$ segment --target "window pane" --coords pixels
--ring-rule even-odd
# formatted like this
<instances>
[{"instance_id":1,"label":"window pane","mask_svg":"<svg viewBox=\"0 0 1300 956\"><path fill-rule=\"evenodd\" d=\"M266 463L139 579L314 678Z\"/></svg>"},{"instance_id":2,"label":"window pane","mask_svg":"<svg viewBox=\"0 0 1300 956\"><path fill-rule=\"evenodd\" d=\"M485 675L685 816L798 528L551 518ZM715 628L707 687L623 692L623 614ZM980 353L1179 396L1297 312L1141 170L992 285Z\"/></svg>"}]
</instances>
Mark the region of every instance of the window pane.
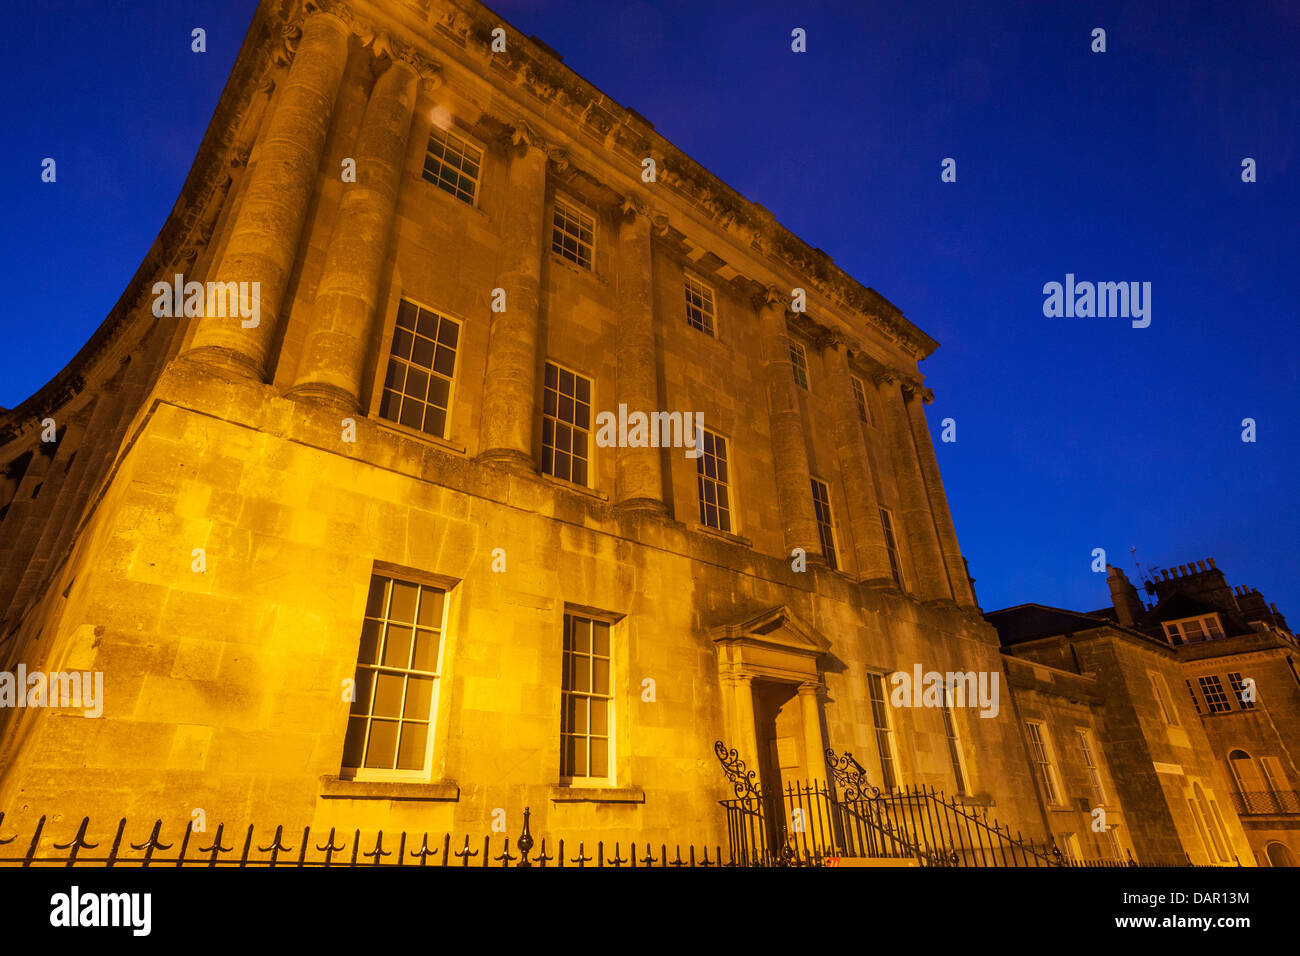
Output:
<instances>
[{"instance_id":1,"label":"window pane","mask_svg":"<svg viewBox=\"0 0 1300 956\"><path fill-rule=\"evenodd\" d=\"M591 766L590 777L604 777L608 775L608 740L604 738L595 737L591 738Z\"/></svg>"},{"instance_id":2,"label":"window pane","mask_svg":"<svg viewBox=\"0 0 1300 956\"><path fill-rule=\"evenodd\" d=\"M380 617L384 614L388 579L380 577L373 577L369 589L365 613L366 617Z\"/></svg>"},{"instance_id":3,"label":"window pane","mask_svg":"<svg viewBox=\"0 0 1300 956\"><path fill-rule=\"evenodd\" d=\"M398 624L390 624L387 629L382 664L387 667L398 668L408 668L410 663L412 636L412 627Z\"/></svg>"},{"instance_id":4,"label":"window pane","mask_svg":"<svg viewBox=\"0 0 1300 956\"><path fill-rule=\"evenodd\" d=\"M363 625L358 660L363 663L374 663L378 660L379 643L383 625L379 621L364 620Z\"/></svg>"},{"instance_id":5,"label":"window pane","mask_svg":"<svg viewBox=\"0 0 1300 956\"><path fill-rule=\"evenodd\" d=\"M607 737L609 732L608 721L608 701L592 699L590 704L591 726L591 734Z\"/></svg>"},{"instance_id":6,"label":"window pane","mask_svg":"<svg viewBox=\"0 0 1300 956\"><path fill-rule=\"evenodd\" d=\"M400 674L394 674L386 672L377 672L375 682L374 715L378 717L391 717L395 718L401 716L401 711L405 678Z\"/></svg>"},{"instance_id":7,"label":"window pane","mask_svg":"<svg viewBox=\"0 0 1300 956\"><path fill-rule=\"evenodd\" d=\"M420 605L418 623L422 626L436 628L441 626L443 606L443 592L435 588L423 587L420 594Z\"/></svg>"},{"instance_id":8,"label":"window pane","mask_svg":"<svg viewBox=\"0 0 1300 956\"><path fill-rule=\"evenodd\" d=\"M426 751L428 724L404 722L401 727L401 736L398 756L397 769L410 770L420 770L424 767Z\"/></svg>"},{"instance_id":9,"label":"window pane","mask_svg":"<svg viewBox=\"0 0 1300 956\"><path fill-rule=\"evenodd\" d=\"M366 768L385 769L393 769L399 724L398 721L376 720L371 722L369 743L365 763Z\"/></svg>"},{"instance_id":10,"label":"window pane","mask_svg":"<svg viewBox=\"0 0 1300 956\"><path fill-rule=\"evenodd\" d=\"M355 715L368 715L371 711L371 701L373 686L374 671L367 668L358 668L355 675L354 698L349 711Z\"/></svg>"},{"instance_id":11,"label":"window pane","mask_svg":"<svg viewBox=\"0 0 1300 956\"><path fill-rule=\"evenodd\" d=\"M431 719L432 699L434 683L434 678L429 677L409 676L407 680L406 697L403 709L403 717L426 721Z\"/></svg>"},{"instance_id":12,"label":"window pane","mask_svg":"<svg viewBox=\"0 0 1300 956\"><path fill-rule=\"evenodd\" d=\"M365 738L365 734L368 721L363 717L350 717L344 745L343 767L356 768L361 766Z\"/></svg>"}]
</instances>

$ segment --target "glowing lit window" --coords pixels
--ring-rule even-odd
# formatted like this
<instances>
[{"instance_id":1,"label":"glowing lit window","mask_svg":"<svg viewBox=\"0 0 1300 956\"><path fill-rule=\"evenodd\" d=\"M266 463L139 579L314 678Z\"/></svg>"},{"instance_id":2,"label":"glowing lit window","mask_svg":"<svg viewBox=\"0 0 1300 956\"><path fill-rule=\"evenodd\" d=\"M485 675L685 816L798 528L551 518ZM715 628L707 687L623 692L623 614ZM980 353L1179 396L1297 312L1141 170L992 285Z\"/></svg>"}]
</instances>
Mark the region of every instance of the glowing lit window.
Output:
<instances>
[{"instance_id":1,"label":"glowing lit window","mask_svg":"<svg viewBox=\"0 0 1300 956\"><path fill-rule=\"evenodd\" d=\"M380 412L382 417L442 438L446 435L451 390L455 369L459 332L459 322L403 300L400 304L392 341Z\"/></svg>"},{"instance_id":2,"label":"glowing lit window","mask_svg":"<svg viewBox=\"0 0 1300 956\"><path fill-rule=\"evenodd\" d=\"M566 780L613 781L612 731L613 705L611 687L611 660L610 623L566 613L564 619L561 727L561 777Z\"/></svg>"},{"instance_id":3,"label":"glowing lit window","mask_svg":"<svg viewBox=\"0 0 1300 956\"><path fill-rule=\"evenodd\" d=\"M423 170L423 178L464 202L475 205L482 160L482 152L467 141L435 126L431 132Z\"/></svg>"},{"instance_id":4,"label":"glowing lit window","mask_svg":"<svg viewBox=\"0 0 1300 956\"><path fill-rule=\"evenodd\" d=\"M355 673L355 685L345 742L341 776L347 777L396 778L427 773L432 743L432 733L440 668L445 592L439 588L375 574L371 580Z\"/></svg>"}]
</instances>

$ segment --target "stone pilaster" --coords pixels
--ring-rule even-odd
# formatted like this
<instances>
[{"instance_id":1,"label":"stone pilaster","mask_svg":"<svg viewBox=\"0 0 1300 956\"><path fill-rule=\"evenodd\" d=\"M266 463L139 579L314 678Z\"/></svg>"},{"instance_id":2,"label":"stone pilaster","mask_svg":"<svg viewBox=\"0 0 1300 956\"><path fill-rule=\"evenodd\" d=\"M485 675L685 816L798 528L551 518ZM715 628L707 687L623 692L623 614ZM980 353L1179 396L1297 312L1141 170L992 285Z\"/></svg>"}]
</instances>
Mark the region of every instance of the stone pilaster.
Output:
<instances>
[{"instance_id":1,"label":"stone pilaster","mask_svg":"<svg viewBox=\"0 0 1300 956\"><path fill-rule=\"evenodd\" d=\"M929 389L909 388L905 383L903 393L914 442L918 455L921 472L925 482L929 504L952 594L957 603L966 607L976 607L975 598L960 550L943 486L931 436L922 406L934 398Z\"/></svg>"},{"instance_id":2,"label":"stone pilaster","mask_svg":"<svg viewBox=\"0 0 1300 956\"><path fill-rule=\"evenodd\" d=\"M200 319L189 351L245 376L265 381L288 280L294 263L348 55L349 30L341 19L318 11L306 17L289 72L261 143L257 146L247 173L250 180L213 281L257 283L258 325L244 328L239 317L206 316Z\"/></svg>"},{"instance_id":3,"label":"stone pilaster","mask_svg":"<svg viewBox=\"0 0 1300 956\"><path fill-rule=\"evenodd\" d=\"M653 295L651 226L647 208L629 198L622 204L618 238L618 276L619 314L617 336L617 373L616 404L626 404L629 414L639 410L647 415L662 409L658 391ZM664 507L662 451L654 447L619 447L616 456L617 473L616 500L621 509L663 511Z\"/></svg>"},{"instance_id":4,"label":"stone pilaster","mask_svg":"<svg viewBox=\"0 0 1300 956\"><path fill-rule=\"evenodd\" d=\"M870 469L869 458L848 364L848 348L842 339L836 337L826 343L823 353L829 376L835 418L833 434L847 506L847 524L851 534L860 578L865 581L876 581L893 585L893 577L879 512L879 503Z\"/></svg>"},{"instance_id":5,"label":"stone pilaster","mask_svg":"<svg viewBox=\"0 0 1300 956\"><path fill-rule=\"evenodd\" d=\"M337 221L329 245L292 393L334 403L351 412L361 408L361 385L374 326L381 276L390 243L399 186L417 93L418 76L412 66L398 59L375 81L355 144L356 182L345 184Z\"/></svg>"},{"instance_id":6,"label":"stone pilaster","mask_svg":"<svg viewBox=\"0 0 1300 956\"><path fill-rule=\"evenodd\" d=\"M522 470L535 471L537 467L533 449L534 419L537 396L538 339L547 160L546 146L522 124L512 132L500 257L499 287L505 290L505 311L491 313L488 356L481 409L480 459L497 461Z\"/></svg>"},{"instance_id":7,"label":"stone pilaster","mask_svg":"<svg viewBox=\"0 0 1300 956\"><path fill-rule=\"evenodd\" d=\"M913 590L923 600L951 599L952 595L912 432L898 374L887 372L879 377L883 402L883 417L893 455L898 488L902 534L907 543L914 572Z\"/></svg>"},{"instance_id":8,"label":"stone pilaster","mask_svg":"<svg viewBox=\"0 0 1300 956\"><path fill-rule=\"evenodd\" d=\"M787 553L801 547L812 563L824 563L812 497L809 463L796 385L794 381L786 323L786 299L776 288L768 288L754 298L758 315L765 388L768 402L773 458L778 496Z\"/></svg>"}]
</instances>

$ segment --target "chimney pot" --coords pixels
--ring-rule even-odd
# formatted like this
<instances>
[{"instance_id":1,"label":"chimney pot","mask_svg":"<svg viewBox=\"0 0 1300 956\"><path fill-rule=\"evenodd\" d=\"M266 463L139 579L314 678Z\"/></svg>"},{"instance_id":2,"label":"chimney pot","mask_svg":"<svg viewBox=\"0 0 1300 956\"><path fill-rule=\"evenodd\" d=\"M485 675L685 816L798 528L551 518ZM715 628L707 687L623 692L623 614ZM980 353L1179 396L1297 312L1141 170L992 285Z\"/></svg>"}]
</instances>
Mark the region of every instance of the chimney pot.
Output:
<instances>
[{"instance_id":1,"label":"chimney pot","mask_svg":"<svg viewBox=\"0 0 1300 956\"><path fill-rule=\"evenodd\" d=\"M1197 566L1200 572L1205 572L1206 568L1204 561L1197 560Z\"/></svg>"},{"instance_id":2,"label":"chimney pot","mask_svg":"<svg viewBox=\"0 0 1300 956\"><path fill-rule=\"evenodd\" d=\"M1211 557L1207 559L1209 567L1212 569L1216 569L1217 567L1215 563L1215 559Z\"/></svg>"}]
</instances>

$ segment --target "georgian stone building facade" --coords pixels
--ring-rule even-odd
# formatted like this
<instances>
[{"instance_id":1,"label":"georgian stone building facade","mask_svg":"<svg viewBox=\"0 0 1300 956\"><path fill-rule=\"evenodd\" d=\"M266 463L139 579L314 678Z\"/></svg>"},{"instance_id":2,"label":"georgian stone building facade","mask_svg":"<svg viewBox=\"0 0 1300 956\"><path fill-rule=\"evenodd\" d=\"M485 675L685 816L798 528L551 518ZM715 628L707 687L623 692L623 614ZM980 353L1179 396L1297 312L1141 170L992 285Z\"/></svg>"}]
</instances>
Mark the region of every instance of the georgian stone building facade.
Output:
<instances>
[{"instance_id":1,"label":"georgian stone building facade","mask_svg":"<svg viewBox=\"0 0 1300 956\"><path fill-rule=\"evenodd\" d=\"M870 688L892 670L998 671L998 636L980 617L949 515L922 406L930 397L916 364L937 346L886 300L855 282L657 135L649 123L577 78L552 54L471 2L357 3L266 3L259 9L178 204L121 301L88 345L51 384L3 418L4 667L105 674L102 717L32 707L4 712L0 804L13 812L153 816L335 825L485 830L497 807L556 834L726 841L718 799L729 794L711 747L722 738L771 783L822 776L827 745L882 767ZM1029 772L1011 715L898 709L885 762L899 780L962 792L1035 834ZM702 449L598 443L597 415L623 412L702 414ZM155 284L258 283L257 321L203 305L178 318L157 317ZM950 755L955 734L965 762L959 782ZM506 52L491 51L495 28L505 29Z\"/></svg>"},{"instance_id":2,"label":"georgian stone building facade","mask_svg":"<svg viewBox=\"0 0 1300 956\"><path fill-rule=\"evenodd\" d=\"M82 350L49 384L0 420L0 669L104 675L100 715L65 706L0 707L0 806L11 825L34 816L220 821L271 826L485 833L503 810L510 831L530 806L535 832L578 839L728 842L719 800L732 795L713 753L716 739L735 747L767 788L825 776L824 751L853 752L880 785L934 786L1034 839L1078 834L1078 856L1117 856L1144 843L1108 751L1106 680L1048 659L1006 665L999 631L982 618L957 542L922 405L931 399L917 365L938 346L877 292L864 288L560 62L472 0L266 0L258 10L177 204L116 307ZM1114 833L1093 837L1088 812L1045 805L1027 726L1035 717L1092 734L1096 769ZM890 705L889 675L916 671L992 675L1016 690L991 708Z\"/></svg>"},{"instance_id":3,"label":"georgian stone building facade","mask_svg":"<svg viewBox=\"0 0 1300 956\"><path fill-rule=\"evenodd\" d=\"M1066 845L1097 838L1100 856L1113 838L1143 862L1168 864L1293 866L1300 851L1295 750L1300 734L1300 648L1284 617L1255 590L1230 587L1212 559L1163 571L1142 584L1155 603L1148 608L1120 568L1107 569L1112 605L1084 613L1030 604L989 613L986 618L999 630L1018 716L1030 737L1037 787L1051 831ZM1106 810L1108 832L1094 830L1089 819L1095 806ZM1095 755L1103 750L1111 780Z\"/></svg>"}]
</instances>

